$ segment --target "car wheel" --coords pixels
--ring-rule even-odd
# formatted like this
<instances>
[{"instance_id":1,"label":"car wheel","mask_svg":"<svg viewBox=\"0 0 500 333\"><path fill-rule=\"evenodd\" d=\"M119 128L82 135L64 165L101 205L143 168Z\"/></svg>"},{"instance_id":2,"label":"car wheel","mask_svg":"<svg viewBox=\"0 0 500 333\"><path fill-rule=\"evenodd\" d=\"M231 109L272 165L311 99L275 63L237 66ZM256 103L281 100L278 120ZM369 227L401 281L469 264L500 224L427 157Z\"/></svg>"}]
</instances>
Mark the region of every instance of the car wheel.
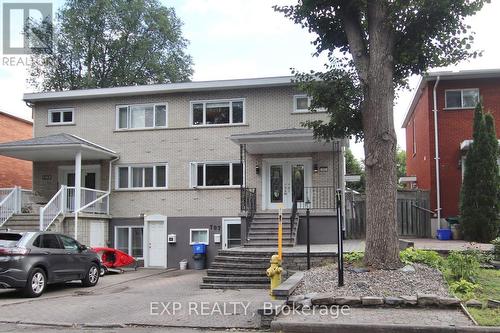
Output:
<instances>
[{"instance_id":1,"label":"car wheel","mask_svg":"<svg viewBox=\"0 0 500 333\"><path fill-rule=\"evenodd\" d=\"M82 281L83 285L86 287L92 287L96 285L99 279L100 275L100 271L98 265L97 265L93 263L90 266L85 277Z\"/></svg>"},{"instance_id":2,"label":"car wheel","mask_svg":"<svg viewBox=\"0 0 500 333\"><path fill-rule=\"evenodd\" d=\"M34 268L29 275L26 285L23 291L25 296L33 298L38 297L43 293L47 284L47 278L45 273L42 269L38 268Z\"/></svg>"},{"instance_id":3,"label":"car wheel","mask_svg":"<svg viewBox=\"0 0 500 333\"><path fill-rule=\"evenodd\" d=\"M106 267L105 266L101 266L100 270L100 274L101 278L103 276L108 272Z\"/></svg>"}]
</instances>

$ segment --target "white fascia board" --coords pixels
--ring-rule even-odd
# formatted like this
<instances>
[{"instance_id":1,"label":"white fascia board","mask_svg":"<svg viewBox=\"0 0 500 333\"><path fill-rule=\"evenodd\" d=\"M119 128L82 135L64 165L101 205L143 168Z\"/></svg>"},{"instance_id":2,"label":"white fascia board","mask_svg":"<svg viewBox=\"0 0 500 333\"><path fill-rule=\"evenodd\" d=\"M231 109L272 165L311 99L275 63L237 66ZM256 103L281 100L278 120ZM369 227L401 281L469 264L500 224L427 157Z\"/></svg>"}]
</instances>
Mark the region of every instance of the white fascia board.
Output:
<instances>
[{"instance_id":1,"label":"white fascia board","mask_svg":"<svg viewBox=\"0 0 500 333\"><path fill-rule=\"evenodd\" d=\"M28 102L53 101L77 99L85 99L139 95L162 94L181 92L208 91L232 89L254 88L278 86L291 86L296 84L292 82L293 76L283 76L279 77L274 77L241 79L191 82L150 85L90 89L75 90L55 92L27 93L23 94L23 101Z\"/></svg>"}]
</instances>

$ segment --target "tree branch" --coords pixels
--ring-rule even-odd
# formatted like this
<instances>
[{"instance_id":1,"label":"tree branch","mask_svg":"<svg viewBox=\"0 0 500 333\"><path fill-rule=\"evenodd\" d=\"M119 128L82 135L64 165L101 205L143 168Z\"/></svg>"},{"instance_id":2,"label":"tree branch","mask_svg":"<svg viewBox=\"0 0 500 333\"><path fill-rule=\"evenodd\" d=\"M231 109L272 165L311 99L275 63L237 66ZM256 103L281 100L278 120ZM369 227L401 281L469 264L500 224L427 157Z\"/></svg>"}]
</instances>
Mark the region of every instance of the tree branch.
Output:
<instances>
[{"instance_id":1,"label":"tree branch","mask_svg":"<svg viewBox=\"0 0 500 333\"><path fill-rule=\"evenodd\" d=\"M350 51L360 79L363 84L367 84L368 74L368 68L369 62L368 51L366 44L359 17L359 13L354 10L350 4L347 4L347 7L342 6L340 12L345 31L349 44Z\"/></svg>"}]
</instances>

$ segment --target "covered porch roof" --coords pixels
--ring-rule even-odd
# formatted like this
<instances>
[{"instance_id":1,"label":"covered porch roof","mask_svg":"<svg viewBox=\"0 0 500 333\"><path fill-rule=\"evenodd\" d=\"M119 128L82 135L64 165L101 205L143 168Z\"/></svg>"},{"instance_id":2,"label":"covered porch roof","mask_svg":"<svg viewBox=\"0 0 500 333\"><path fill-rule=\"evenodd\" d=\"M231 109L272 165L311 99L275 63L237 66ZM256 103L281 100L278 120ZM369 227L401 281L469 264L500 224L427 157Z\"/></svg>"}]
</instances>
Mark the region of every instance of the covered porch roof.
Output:
<instances>
[{"instance_id":1,"label":"covered porch roof","mask_svg":"<svg viewBox=\"0 0 500 333\"><path fill-rule=\"evenodd\" d=\"M251 154L291 153L322 152L333 151L334 149L332 142L321 142L316 140L313 134L313 130L304 128L290 128L285 129L248 133L234 134L230 136L229 139L237 144L245 144L247 152ZM335 141L346 145L347 140L339 139Z\"/></svg>"},{"instance_id":2,"label":"covered porch roof","mask_svg":"<svg viewBox=\"0 0 500 333\"><path fill-rule=\"evenodd\" d=\"M109 159L118 157L118 154L114 151L74 135L65 133L24 140L0 143L0 155L31 161L71 161L75 160L75 155L80 151L82 160L92 160Z\"/></svg>"}]
</instances>

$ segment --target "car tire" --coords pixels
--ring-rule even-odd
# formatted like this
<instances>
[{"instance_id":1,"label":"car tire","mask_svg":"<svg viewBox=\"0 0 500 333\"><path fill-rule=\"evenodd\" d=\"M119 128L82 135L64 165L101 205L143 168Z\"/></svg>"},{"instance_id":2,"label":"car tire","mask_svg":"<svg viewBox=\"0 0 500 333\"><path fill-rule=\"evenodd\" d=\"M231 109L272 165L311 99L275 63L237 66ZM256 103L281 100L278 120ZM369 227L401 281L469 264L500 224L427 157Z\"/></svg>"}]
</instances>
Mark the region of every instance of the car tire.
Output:
<instances>
[{"instance_id":1,"label":"car tire","mask_svg":"<svg viewBox=\"0 0 500 333\"><path fill-rule=\"evenodd\" d=\"M26 297L35 298L41 296L44 291L47 285L47 278L46 274L43 269L39 268L34 268L30 273L28 277L26 285L23 290L23 292Z\"/></svg>"},{"instance_id":2,"label":"car tire","mask_svg":"<svg viewBox=\"0 0 500 333\"><path fill-rule=\"evenodd\" d=\"M105 266L101 266L100 271L100 275L101 277L108 273L108 271L106 267Z\"/></svg>"},{"instance_id":3,"label":"car tire","mask_svg":"<svg viewBox=\"0 0 500 333\"><path fill-rule=\"evenodd\" d=\"M87 271L87 272L84 279L82 279L82 283L84 287L91 287L95 286L98 282L100 275L100 270L97 264L93 263L92 263Z\"/></svg>"}]
</instances>

